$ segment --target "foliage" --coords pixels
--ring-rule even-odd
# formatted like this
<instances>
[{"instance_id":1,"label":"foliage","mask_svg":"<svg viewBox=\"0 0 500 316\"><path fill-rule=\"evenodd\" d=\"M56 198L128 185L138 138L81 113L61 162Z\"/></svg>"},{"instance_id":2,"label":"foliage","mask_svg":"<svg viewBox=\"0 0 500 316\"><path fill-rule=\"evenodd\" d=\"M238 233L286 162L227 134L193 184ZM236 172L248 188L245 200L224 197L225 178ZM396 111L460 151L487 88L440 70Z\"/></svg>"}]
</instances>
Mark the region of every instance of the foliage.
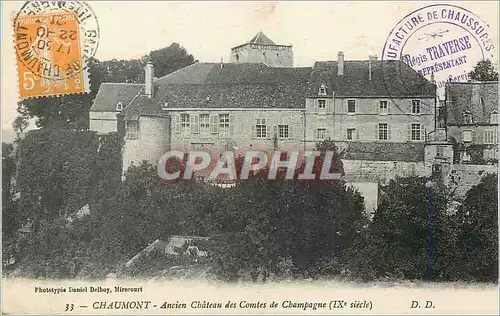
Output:
<instances>
[{"instance_id":1,"label":"foliage","mask_svg":"<svg viewBox=\"0 0 500 316\"><path fill-rule=\"evenodd\" d=\"M489 147L491 145L479 144L471 144L473 145L469 145L466 149L466 151L470 156L470 163L473 164L478 165L482 165L486 164L486 161L483 156L484 150L484 149Z\"/></svg>"},{"instance_id":2,"label":"foliage","mask_svg":"<svg viewBox=\"0 0 500 316\"><path fill-rule=\"evenodd\" d=\"M454 262L454 277L461 280L484 281L494 281L498 280L498 197L497 174L489 174L484 176L479 184L471 188L466 195L464 202L457 213L456 217L460 229L458 233L456 246L457 252Z\"/></svg>"},{"instance_id":3,"label":"foliage","mask_svg":"<svg viewBox=\"0 0 500 316\"><path fill-rule=\"evenodd\" d=\"M193 56L187 53L185 49L177 43L173 43L168 47L151 52L140 59L100 61L91 57L87 63L90 80L90 93L27 99L20 101L17 106L17 110L23 120L30 119L36 117L36 126L54 129L58 129L81 130L88 129L89 115L89 110L102 82L113 82L144 83L144 65L146 60L150 60L153 64L157 76L163 76L193 63Z\"/></svg>"},{"instance_id":4,"label":"foliage","mask_svg":"<svg viewBox=\"0 0 500 316\"><path fill-rule=\"evenodd\" d=\"M192 55L187 53L186 49L181 46L177 43L173 43L169 46L158 50L151 51L149 55L149 59L152 63L154 68L154 72L156 77L162 77L166 75L193 63L194 59Z\"/></svg>"},{"instance_id":5,"label":"foliage","mask_svg":"<svg viewBox=\"0 0 500 316\"><path fill-rule=\"evenodd\" d=\"M364 254L365 262L373 268L376 277L396 276L406 279L424 279L426 275L426 268L428 259L428 238L432 236L433 262L434 277L439 277L446 268L447 251L450 232L450 227L447 214L447 196L443 188L439 187L432 189L427 189L425 185L428 179L419 177L393 179L384 189L384 196L381 200L369 231L370 246L365 250L370 254ZM429 223L429 216L432 216L432 224ZM432 225L432 233L427 229ZM432 202L432 208L429 204L430 198Z\"/></svg>"},{"instance_id":6,"label":"foliage","mask_svg":"<svg viewBox=\"0 0 500 316\"><path fill-rule=\"evenodd\" d=\"M28 120L24 117L22 116L18 116L13 122L12 126L14 130L16 133L17 137L19 137L29 125L29 124Z\"/></svg>"},{"instance_id":7,"label":"foliage","mask_svg":"<svg viewBox=\"0 0 500 316\"><path fill-rule=\"evenodd\" d=\"M18 264L18 273L25 277L73 278L77 276L79 272L91 258L87 252L87 245L92 238L88 216L75 220L71 225L63 218L55 220L42 220L37 231L33 232L29 239L26 240L23 249L23 256Z\"/></svg>"},{"instance_id":8,"label":"foliage","mask_svg":"<svg viewBox=\"0 0 500 316\"><path fill-rule=\"evenodd\" d=\"M43 218L50 218L55 219L79 208L87 203L91 171L97 155L97 138L95 132L74 132L68 131L64 133L46 130L33 130L28 132L20 147L20 165L18 179L21 194L19 215L21 219L26 220L30 218L36 222Z\"/></svg>"},{"instance_id":9,"label":"foliage","mask_svg":"<svg viewBox=\"0 0 500 316\"><path fill-rule=\"evenodd\" d=\"M305 168L303 163L296 169L293 179L285 179L285 168L279 168L277 179L267 179L269 165L229 189L194 181L166 182L159 178L155 167L146 161L129 167L121 180L121 138L117 135L99 136L91 132L55 132L40 130L29 132L21 142L19 185L21 192L19 219L33 218L36 224L30 236L9 245L7 250L19 259L16 264L18 273L29 277L101 277L116 269L157 239L167 240L172 235L208 236L210 240L193 242L211 255L199 262L189 255L151 257L142 266L125 271L127 275L146 276L176 265L189 265L210 262L216 275L223 280L267 280L279 278L316 278L343 275L356 279L371 280L380 278L421 279L426 278L429 196L425 177L397 178L382 188L377 212L371 223L365 216L363 196L340 180L299 180L297 176ZM444 280L495 281L498 277L497 175L486 175L480 184L470 190L456 215L449 216L449 191L439 181L432 191L433 280ZM344 173L340 155L334 143L329 141L317 144L316 149L322 153L315 161L312 171L318 174L329 150L333 151L331 172ZM88 202L92 214L71 221L67 217ZM4 145L4 177L12 166L7 160L13 157L12 146ZM170 172L184 169L183 161L174 161L166 166ZM236 160L237 173L241 173L242 157ZM3 218L9 222L9 211L4 207ZM20 225L12 222L12 231Z\"/></svg>"},{"instance_id":10,"label":"foliage","mask_svg":"<svg viewBox=\"0 0 500 316\"><path fill-rule=\"evenodd\" d=\"M492 63L491 60L487 59L486 60L482 60L478 62L475 66L473 71L469 72L469 77L474 80L483 81L498 81L498 73Z\"/></svg>"},{"instance_id":11,"label":"foliage","mask_svg":"<svg viewBox=\"0 0 500 316\"><path fill-rule=\"evenodd\" d=\"M464 202L456 215L450 214L449 191L436 182L431 194L425 186L427 179L418 177L400 178L391 181L383 190L377 211L371 224L364 229L346 256L346 266L351 276L365 280L381 279L427 279L429 236L432 236L432 281L452 281L459 280L496 282L498 277L498 257L497 194L496 175L487 175L479 185L470 189ZM432 196L432 229L429 233L429 196Z\"/></svg>"},{"instance_id":12,"label":"foliage","mask_svg":"<svg viewBox=\"0 0 500 316\"><path fill-rule=\"evenodd\" d=\"M318 262L329 261L341 255L355 238L359 225L364 219L363 198L351 188L347 188L339 180L297 180L296 174L294 179L285 180L285 172L281 167L275 180L265 178L269 170L266 168L246 181L241 181L222 201L215 214L217 235L212 238L216 272L219 276L228 280L234 280L250 274L252 280L266 279L271 275L291 274L316 277L323 270L318 267ZM324 152L316 161L320 166L324 157ZM333 169L339 170L339 166L332 163ZM319 171L316 165L312 170Z\"/></svg>"},{"instance_id":13,"label":"foliage","mask_svg":"<svg viewBox=\"0 0 500 316\"><path fill-rule=\"evenodd\" d=\"M17 202L13 200L12 180L16 170L15 151L13 144L7 143L2 143L2 237L4 241L12 237L16 229L19 228L19 221L16 215Z\"/></svg>"}]
</instances>

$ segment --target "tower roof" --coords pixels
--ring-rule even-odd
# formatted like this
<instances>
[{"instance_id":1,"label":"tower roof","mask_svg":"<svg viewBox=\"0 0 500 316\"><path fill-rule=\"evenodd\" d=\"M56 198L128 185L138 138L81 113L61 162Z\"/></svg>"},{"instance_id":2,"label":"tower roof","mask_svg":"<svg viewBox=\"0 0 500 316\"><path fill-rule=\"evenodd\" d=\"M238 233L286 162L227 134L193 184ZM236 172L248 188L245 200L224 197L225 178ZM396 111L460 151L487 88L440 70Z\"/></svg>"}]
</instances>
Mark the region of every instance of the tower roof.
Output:
<instances>
[{"instance_id":1,"label":"tower roof","mask_svg":"<svg viewBox=\"0 0 500 316\"><path fill-rule=\"evenodd\" d=\"M271 45L276 45L273 41L266 36L261 30L257 35L252 38L249 43L252 44Z\"/></svg>"}]
</instances>

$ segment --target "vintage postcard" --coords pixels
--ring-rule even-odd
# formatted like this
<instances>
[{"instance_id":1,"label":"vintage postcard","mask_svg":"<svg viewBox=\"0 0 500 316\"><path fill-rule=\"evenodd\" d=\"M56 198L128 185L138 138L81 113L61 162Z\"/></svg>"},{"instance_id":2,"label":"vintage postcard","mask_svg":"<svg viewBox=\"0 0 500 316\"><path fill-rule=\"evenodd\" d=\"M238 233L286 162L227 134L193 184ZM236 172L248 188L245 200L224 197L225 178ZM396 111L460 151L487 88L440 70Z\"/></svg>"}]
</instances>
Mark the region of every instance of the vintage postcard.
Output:
<instances>
[{"instance_id":1,"label":"vintage postcard","mask_svg":"<svg viewBox=\"0 0 500 316\"><path fill-rule=\"evenodd\" d=\"M374 1L233 1L2 1L2 94L2 256L1 313L8 315L48 315L329 314L426 314L499 314L498 123L498 52L499 4L494 1L420 2Z\"/></svg>"}]
</instances>

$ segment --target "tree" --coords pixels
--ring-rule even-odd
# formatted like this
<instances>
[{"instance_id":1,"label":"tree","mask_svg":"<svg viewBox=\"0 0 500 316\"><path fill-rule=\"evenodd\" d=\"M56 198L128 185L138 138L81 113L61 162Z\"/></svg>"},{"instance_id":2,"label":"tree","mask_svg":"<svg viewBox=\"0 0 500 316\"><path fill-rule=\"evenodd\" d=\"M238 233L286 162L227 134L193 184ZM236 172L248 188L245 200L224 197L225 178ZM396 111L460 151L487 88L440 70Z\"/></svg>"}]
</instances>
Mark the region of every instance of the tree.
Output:
<instances>
[{"instance_id":1,"label":"tree","mask_svg":"<svg viewBox=\"0 0 500 316\"><path fill-rule=\"evenodd\" d=\"M267 179L268 167L246 180L239 182L221 202L213 217L216 234L213 240L213 249L217 274L222 277L230 280L249 276L252 280L267 279L271 274L280 275L291 273L304 277L317 277L325 271L325 267L337 260L355 239L358 231L364 222L364 210L363 199L358 192L346 186L339 180L302 180L285 178L286 170L280 167L276 179ZM330 171L335 170L342 172L341 165L333 163ZM321 162L324 157L323 153L315 162ZM338 157L338 152L334 152L334 157ZM321 172L315 166L314 171ZM334 182L337 185L327 185Z\"/></svg>"},{"instance_id":2,"label":"tree","mask_svg":"<svg viewBox=\"0 0 500 316\"><path fill-rule=\"evenodd\" d=\"M425 185L428 179L421 177L399 178L390 181L387 186L383 187L377 211L374 216L373 221L355 247L350 251L349 266L354 275L367 279L380 278L415 279L426 279L428 259L429 217L428 191ZM447 279L452 272L454 231L452 222L446 213L448 204L447 194L444 188L439 185L435 185L432 196L432 221L433 279Z\"/></svg>"},{"instance_id":3,"label":"tree","mask_svg":"<svg viewBox=\"0 0 500 316\"><path fill-rule=\"evenodd\" d=\"M495 69L492 63L489 59L485 59L487 60L482 60L478 62L475 66L473 71L469 72L469 76L471 79L484 82L485 81L498 81L498 73Z\"/></svg>"},{"instance_id":4,"label":"tree","mask_svg":"<svg viewBox=\"0 0 500 316\"><path fill-rule=\"evenodd\" d=\"M12 125L12 126L18 137L22 134L23 134L24 130L29 126L29 122L28 121L25 117L21 116L18 116L14 121Z\"/></svg>"},{"instance_id":5,"label":"tree","mask_svg":"<svg viewBox=\"0 0 500 316\"><path fill-rule=\"evenodd\" d=\"M467 193L464 201L456 215L459 231L457 238L457 244L455 248L457 252L454 262L455 278L472 281L489 282L494 282L498 281L498 197L497 174L488 174L482 178L479 184L471 188Z\"/></svg>"},{"instance_id":6,"label":"tree","mask_svg":"<svg viewBox=\"0 0 500 316\"><path fill-rule=\"evenodd\" d=\"M177 43L172 43L170 46L157 50L150 52L149 59L153 65L154 71L156 77L161 77L166 75L191 64L194 62L194 57L190 54L188 54L185 48L181 46Z\"/></svg>"},{"instance_id":7,"label":"tree","mask_svg":"<svg viewBox=\"0 0 500 316\"><path fill-rule=\"evenodd\" d=\"M2 236L4 240L10 238L18 227L19 225L19 220L16 213L17 203L13 199L12 185L13 177L15 174L16 169L15 152L14 146L11 143L2 143Z\"/></svg>"},{"instance_id":8,"label":"tree","mask_svg":"<svg viewBox=\"0 0 500 316\"><path fill-rule=\"evenodd\" d=\"M144 83L144 64L148 59L153 63L156 76L160 77L193 63L194 59L192 55L188 54L186 50L177 43L173 43L168 47L154 51L140 59L100 61L94 58L90 58L87 63L90 80L90 93L49 97L33 99L26 99L18 102L17 109L21 116L27 119L36 118L35 126L56 129L66 129L75 130L88 129L89 115L89 111L93 101L100 87L101 83L106 82L129 83Z\"/></svg>"}]
</instances>

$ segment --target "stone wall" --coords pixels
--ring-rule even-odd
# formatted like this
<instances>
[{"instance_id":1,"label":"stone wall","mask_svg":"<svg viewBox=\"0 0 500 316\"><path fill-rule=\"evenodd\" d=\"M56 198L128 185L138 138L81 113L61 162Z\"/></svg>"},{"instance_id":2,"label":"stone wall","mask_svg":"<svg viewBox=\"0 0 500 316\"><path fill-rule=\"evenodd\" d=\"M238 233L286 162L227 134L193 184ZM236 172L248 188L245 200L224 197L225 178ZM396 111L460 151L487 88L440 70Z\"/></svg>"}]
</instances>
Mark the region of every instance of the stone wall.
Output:
<instances>
[{"instance_id":1,"label":"stone wall","mask_svg":"<svg viewBox=\"0 0 500 316\"><path fill-rule=\"evenodd\" d=\"M378 135L374 132L378 130L378 123L387 123L390 130L390 138L386 141L393 142L404 142L411 141L410 134L411 128L411 124L419 124L423 125L420 140L414 142L424 142L425 138L425 134L434 130L434 99L430 98L424 99L419 99L421 102L421 110L419 115L412 115L410 106L412 98L405 99L373 98L336 98L326 97L310 98L306 99L307 143L313 143L314 141L316 128L322 127L327 129L328 137L337 142L343 141L347 141L347 129L355 128L355 132L353 140L364 141L378 141ZM388 101L388 114L380 114L377 109L380 101ZM356 112L353 114L347 114L347 100L356 100ZM325 100L326 106L323 112L318 109L318 100Z\"/></svg>"},{"instance_id":2,"label":"stone wall","mask_svg":"<svg viewBox=\"0 0 500 316\"><path fill-rule=\"evenodd\" d=\"M171 149L185 151L192 149L213 152L221 152L234 149L236 147L237 151L258 150L268 151L273 149L274 143L273 139L278 125L283 124L289 126L289 138L278 138L276 146L280 150L300 150L302 142L304 130L303 125L303 115L301 110L289 109L272 110L260 109L220 109L206 110L201 109L197 110L169 111L173 122L171 131L172 135ZM205 132L200 128L198 133L191 132L191 126L183 128L179 116L182 114L193 115L208 114L219 124L219 114L228 114L230 119L229 131L226 133L219 128L212 132L209 130ZM256 122L258 118L264 118L268 132L265 138L256 137L255 130ZM211 125L215 121L209 121ZM175 124L181 124L176 128Z\"/></svg>"},{"instance_id":3,"label":"stone wall","mask_svg":"<svg viewBox=\"0 0 500 316\"><path fill-rule=\"evenodd\" d=\"M117 131L117 115L116 117L117 112L96 112L92 111L88 113L90 117L89 129L103 134Z\"/></svg>"},{"instance_id":4,"label":"stone wall","mask_svg":"<svg viewBox=\"0 0 500 316\"><path fill-rule=\"evenodd\" d=\"M164 117L146 116L140 116L138 122L139 130L137 139L126 139L123 149L123 172L133 163L137 165L141 163L141 161L146 160L155 166L162 155L170 149L170 120Z\"/></svg>"},{"instance_id":5,"label":"stone wall","mask_svg":"<svg viewBox=\"0 0 500 316\"><path fill-rule=\"evenodd\" d=\"M455 189L455 196L460 199L465 197L466 193L472 186L477 185L481 181L482 177L489 173L498 173L498 165L474 165L460 164L450 165L450 168L443 173L444 183L452 189Z\"/></svg>"},{"instance_id":6,"label":"stone wall","mask_svg":"<svg viewBox=\"0 0 500 316\"><path fill-rule=\"evenodd\" d=\"M403 177L414 176L425 176L430 175L431 171L430 167L425 166L423 162L412 162L390 161L379 161L357 160L342 160L344 165L344 171L346 175L346 182L377 182L386 183L397 176Z\"/></svg>"},{"instance_id":7,"label":"stone wall","mask_svg":"<svg viewBox=\"0 0 500 316\"><path fill-rule=\"evenodd\" d=\"M231 51L231 63L258 63L262 62L271 67L293 67L293 52L291 46L277 45L246 44L246 45L234 48Z\"/></svg>"}]
</instances>

